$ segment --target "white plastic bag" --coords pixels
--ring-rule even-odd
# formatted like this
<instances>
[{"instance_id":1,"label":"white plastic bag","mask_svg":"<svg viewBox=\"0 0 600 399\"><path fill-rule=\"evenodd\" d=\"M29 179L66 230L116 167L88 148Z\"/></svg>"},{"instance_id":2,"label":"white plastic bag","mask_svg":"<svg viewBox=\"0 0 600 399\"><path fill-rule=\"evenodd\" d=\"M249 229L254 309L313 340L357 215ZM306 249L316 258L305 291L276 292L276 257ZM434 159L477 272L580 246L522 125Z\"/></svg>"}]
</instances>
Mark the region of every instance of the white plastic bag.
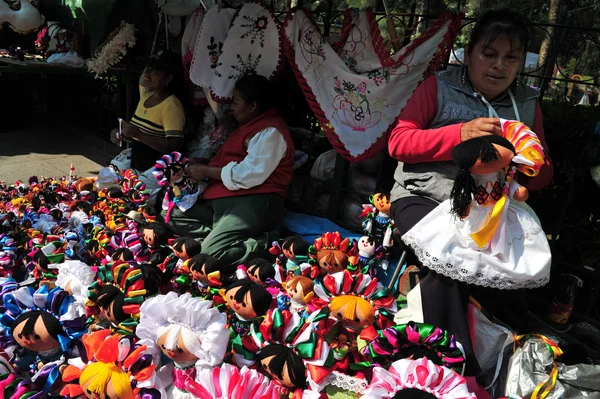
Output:
<instances>
[{"instance_id":1,"label":"white plastic bag","mask_svg":"<svg viewBox=\"0 0 600 399\"><path fill-rule=\"evenodd\" d=\"M118 186L119 180L119 176L112 166L108 166L101 169L99 173L96 181L96 185L99 190L115 186Z\"/></svg>"},{"instance_id":2,"label":"white plastic bag","mask_svg":"<svg viewBox=\"0 0 600 399\"><path fill-rule=\"evenodd\" d=\"M131 166L131 149L125 149L113 159L110 163L112 165L116 166L119 170L123 171L130 168Z\"/></svg>"}]
</instances>

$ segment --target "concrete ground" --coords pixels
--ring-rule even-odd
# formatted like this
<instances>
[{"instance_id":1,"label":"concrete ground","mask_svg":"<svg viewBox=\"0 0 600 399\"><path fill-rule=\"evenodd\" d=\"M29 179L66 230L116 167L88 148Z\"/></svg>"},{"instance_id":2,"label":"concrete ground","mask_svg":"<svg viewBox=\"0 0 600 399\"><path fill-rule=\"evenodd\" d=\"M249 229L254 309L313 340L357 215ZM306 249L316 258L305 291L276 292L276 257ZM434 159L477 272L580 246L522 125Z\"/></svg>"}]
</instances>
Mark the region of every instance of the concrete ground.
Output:
<instances>
[{"instance_id":1,"label":"concrete ground","mask_svg":"<svg viewBox=\"0 0 600 399\"><path fill-rule=\"evenodd\" d=\"M108 140L108 131L105 137L101 137L92 133L69 127L29 127L24 129L5 132L0 132L0 181L12 182L20 180L26 183L31 176L59 177L63 175L68 175L71 164L75 167L75 173L80 177L97 175L101 168L105 166L121 150Z\"/></svg>"}]
</instances>

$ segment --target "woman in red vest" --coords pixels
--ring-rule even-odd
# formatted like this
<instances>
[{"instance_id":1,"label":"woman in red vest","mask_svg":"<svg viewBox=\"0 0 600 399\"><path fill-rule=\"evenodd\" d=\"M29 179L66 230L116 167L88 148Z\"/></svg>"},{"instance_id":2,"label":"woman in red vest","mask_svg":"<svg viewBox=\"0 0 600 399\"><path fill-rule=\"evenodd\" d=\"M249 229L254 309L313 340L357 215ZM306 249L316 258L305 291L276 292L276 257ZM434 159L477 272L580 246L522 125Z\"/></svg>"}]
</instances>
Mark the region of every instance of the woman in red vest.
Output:
<instances>
[{"instance_id":1,"label":"woman in red vest","mask_svg":"<svg viewBox=\"0 0 600 399\"><path fill-rule=\"evenodd\" d=\"M186 169L186 174L195 181L210 180L202 199L184 213L175 208L169 220L170 227L180 235L203 239L202 253L217 257L226 265L240 265L255 254L264 252L278 236L277 227L281 217L288 186L292 179L294 159L294 146L286 124L271 105L273 97L270 88L270 83L264 76L250 75L239 79L234 88L232 111L240 126L229 137L209 165L193 164Z\"/></svg>"}]
</instances>

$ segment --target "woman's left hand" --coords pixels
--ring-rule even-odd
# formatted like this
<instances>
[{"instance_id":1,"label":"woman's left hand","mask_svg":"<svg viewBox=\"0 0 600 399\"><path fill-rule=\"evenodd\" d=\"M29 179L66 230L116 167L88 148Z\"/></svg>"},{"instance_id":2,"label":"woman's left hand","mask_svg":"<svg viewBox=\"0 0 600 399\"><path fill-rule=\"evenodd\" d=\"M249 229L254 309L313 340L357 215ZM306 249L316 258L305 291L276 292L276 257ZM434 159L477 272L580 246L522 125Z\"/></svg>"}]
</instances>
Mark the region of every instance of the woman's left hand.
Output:
<instances>
[{"instance_id":1,"label":"woman's left hand","mask_svg":"<svg viewBox=\"0 0 600 399\"><path fill-rule=\"evenodd\" d=\"M125 138L129 139L134 138L137 131L137 128L129 123L125 121L121 121L121 135Z\"/></svg>"},{"instance_id":2,"label":"woman's left hand","mask_svg":"<svg viewBox=\"0 0 600 399\"><path fill-rule=\"evenodd\" d=\"M185 172L186 176L197 182L201 182L203 180L207 177L207 166L202 164L191 164L186 167Z\"/></svg>"}]
</instances>

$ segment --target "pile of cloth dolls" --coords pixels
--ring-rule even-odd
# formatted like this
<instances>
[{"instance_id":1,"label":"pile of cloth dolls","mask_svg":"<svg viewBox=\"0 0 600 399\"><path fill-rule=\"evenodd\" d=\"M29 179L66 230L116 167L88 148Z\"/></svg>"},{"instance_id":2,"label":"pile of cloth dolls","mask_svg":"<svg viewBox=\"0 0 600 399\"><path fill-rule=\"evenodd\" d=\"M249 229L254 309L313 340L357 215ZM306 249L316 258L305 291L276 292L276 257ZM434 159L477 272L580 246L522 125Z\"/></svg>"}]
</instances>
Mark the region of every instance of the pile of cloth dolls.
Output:
<instances>
[{"instance_id":1,"label":"pile of cloth dolls","mask_svg":"<svg viewBox=\"0 0 600 399\"><path fill-rule=\"evenodd\" d=\"M161 398L368 398L473 398L461 373L465 360L461 347L449 333L434 326L412 322L396 326L392 320L398 308L396 298L373 276L375 268L388 266L393 225L389 216L389 196L376 194L365 211L365 237L354 241L329 231L310 244L295 236L273 244L269 259L253 259L235 269L222 266L218 259L202 254L202 244L188 237L175 237L157 218L157 208L147 205L148 195L133 170L122 171L120 185L98 191L92 178L31 178L28 183L0 184L0 399L46 398L156 399ZM183 204L197 191L163 162L157 162L156 176L169 194L165 202ZM170 154L180 169L187 161L179 154Z\"/></svg>"}]
</instances>

